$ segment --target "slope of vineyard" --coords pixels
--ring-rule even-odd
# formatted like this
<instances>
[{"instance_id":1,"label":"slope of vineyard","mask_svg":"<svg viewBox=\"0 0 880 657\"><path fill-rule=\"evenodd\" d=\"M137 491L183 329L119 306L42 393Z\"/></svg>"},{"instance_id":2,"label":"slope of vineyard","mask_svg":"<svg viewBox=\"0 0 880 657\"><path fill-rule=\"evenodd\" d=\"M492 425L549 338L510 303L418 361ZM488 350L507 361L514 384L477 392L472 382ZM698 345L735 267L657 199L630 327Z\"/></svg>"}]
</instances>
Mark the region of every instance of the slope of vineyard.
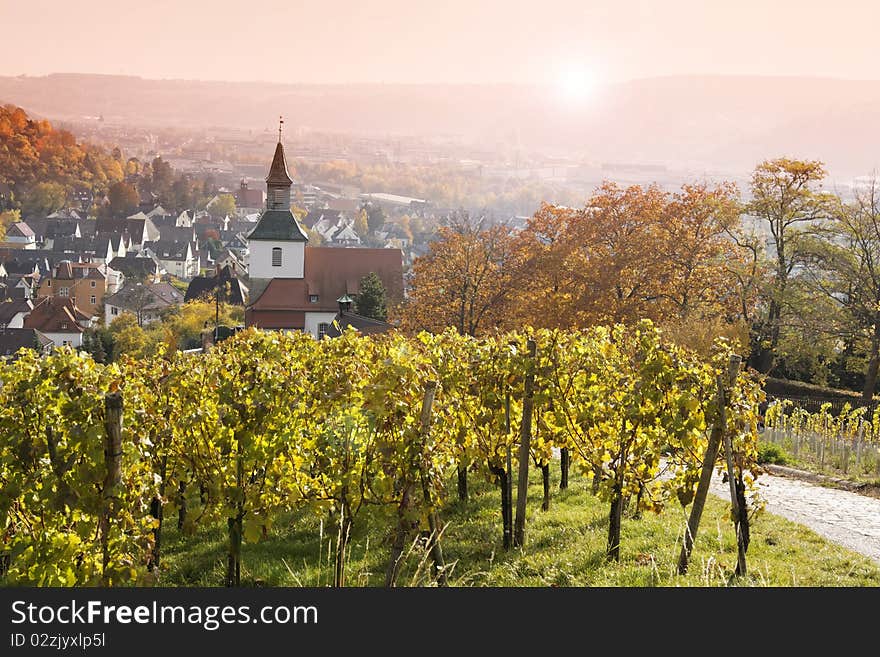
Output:
<instances>
[{"instance_id":1,"label":"slope of vineyard","mask_svg":"<svg viewBox=\"0 0 880 657\"><path fill-rule=\"evenodd\" d=\"M671 507L659 514L625 515L622 528L626 541L620 563L607 563L604 557L607 508L591 491L589 478L573 472L568 490L559 492L559 459L551 464L552 507L546 512L539 511L543 494L540 477L535 477L530 488L529 542L525 550L503 551L501 543L500 493L487 479L474 480L472 501L450 503L444 511L443 550L450 569L450 585L464 587L694 586L728 586L736 563L736 539L729 518L729 502L710 497L704 517L705 531L698 536L694 565L685 576L678 576L675 569L684 521L680 508ZM749 554L751 586L880 586L880 567L866 558L822 538L809 529L766 512L755 520ZM329 586L333 581L332 551L336 537L324 516L285 516L263 541L244 546L242 586ZM224 579L225 528L218 523L188 535L169 529L163 584L170 586L215 586ZM388 554L387 527L378 521L365 523L352 538L346 565L351 586L382 586ZM400 578L402 586L432 586L429 559L420 545L408 546Z\"/></svg>"},{"instance_id":2,"label":"slope of vineyard","mask_svg":"<svg viewBox=\"0 0 880 657\"><path fill-rule=\"evenodd\" d=\"M307 336L244 331L205 354L169 353L150 360L98 365L86 355L67 349L43 359L27 354L0 369L0 519L5 582L37 585L127 585L163 582L163 547L169 524L187 535L222 525L226 586L242 583L243 546L257 544L277 531L280 519L317 518L319 535L334 537L330 556L334 585L352 584L347 567L352 540L368 527L384 527L382 551L389 552L384 582L399 584L404 555L413 538L426 533L431 575L441 584L448 569L438 536L455 504L468 503L467 478L499 484L508 502L499 506L504 536L530 550L523 507L512 528L512 474L530 465L542 474L542 507L551 507L550 462L558 449L575 472L589 476L591 495L607 509L606 556L615 561L630 548L621 524L625 515L686 506L694 499L712 426L727 427L734 478L750 510L760 506L748 491L756 476L757 408L762 396L758 382L742 371L723 392L717 386L731 354L722 341L711 363L666 341L649 321L630 327L596 328L579 332L541 330L476 339L448 331L439 335L360 337L353 330L339 339L316 341ZM458 476L458 502L446 484ZM661 457L670 476L660 480Z\"/></svg>"}]
</instances>

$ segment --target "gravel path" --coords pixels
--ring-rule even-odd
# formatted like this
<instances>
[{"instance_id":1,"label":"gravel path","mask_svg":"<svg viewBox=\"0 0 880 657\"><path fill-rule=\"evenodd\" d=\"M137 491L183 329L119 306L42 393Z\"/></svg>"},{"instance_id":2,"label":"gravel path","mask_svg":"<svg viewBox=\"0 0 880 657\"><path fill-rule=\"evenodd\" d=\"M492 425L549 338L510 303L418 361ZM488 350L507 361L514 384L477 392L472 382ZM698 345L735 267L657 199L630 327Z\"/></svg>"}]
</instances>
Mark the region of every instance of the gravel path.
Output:
<instances>
[{"instance_id":1,"label":"gravel path","mask_svg":"<svg viewBox=\"0 0 880 657\"><path fill-rule=\"evenodd\" d=\"M758 479L760 493L767 502L766 511L806 526L822 536L845 547L860 553L880 564L880 500L853 492L825 487L792 478L772 475L764 473ZM729 486L716 476L712 480L710 491L714 494L729 500Z\"/></svg>"}]
</instances>

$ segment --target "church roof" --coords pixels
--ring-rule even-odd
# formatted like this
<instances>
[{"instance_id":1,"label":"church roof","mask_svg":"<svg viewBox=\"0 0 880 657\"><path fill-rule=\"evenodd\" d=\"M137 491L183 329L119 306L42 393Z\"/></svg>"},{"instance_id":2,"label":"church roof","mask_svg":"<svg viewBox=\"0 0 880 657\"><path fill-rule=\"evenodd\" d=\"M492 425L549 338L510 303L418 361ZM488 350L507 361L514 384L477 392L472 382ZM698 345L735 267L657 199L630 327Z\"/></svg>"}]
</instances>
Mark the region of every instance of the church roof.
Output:
<instances>
[{"instance_id":1,"label":"church roof","mask_svg":"<svg viewBox=\"0 0 880 657\"><path fill-rule=\"evenodd\" d=\"M280 184L290 186L293 182L288 173L283 146L280 140L277 145L268 176L265 181L269 184Z\"/></svg>"},{"instance_id":2,"label":"church roof","mask_svg":"<svg viewBox=\"0 0 880 657\"><path fill-rule=\"evenodd\" d=\"M385 288L389 307L403 301L403 279L402 252L398 249L381 249L318 247L307 247L304 251L304 278L273 278L259 297L252 300L249 310L258 313L265 311L336 312L339 308L339 299L344 295L354 296L359 293L360 279L372 272L378 275Z\"/></svg>"},{"instance_id":3,"label":"church roof","mask_svg":"<svg viewBox=\"0 0 880 657\"><path fill-rule=\"evenodd\" d=\"M308 238L290 210L266 210L261 216L256 226L247 237L248 240L293 241L308 241Z\"/></svg>"}]
</instances>

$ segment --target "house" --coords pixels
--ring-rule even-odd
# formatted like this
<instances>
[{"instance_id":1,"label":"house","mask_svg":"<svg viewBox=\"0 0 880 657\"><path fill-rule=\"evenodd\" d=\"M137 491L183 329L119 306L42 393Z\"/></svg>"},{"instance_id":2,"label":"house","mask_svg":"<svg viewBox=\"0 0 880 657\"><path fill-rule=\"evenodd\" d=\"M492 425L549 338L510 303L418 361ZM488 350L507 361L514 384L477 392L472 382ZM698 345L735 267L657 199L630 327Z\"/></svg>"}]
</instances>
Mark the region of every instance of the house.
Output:
<instances>
[{"instance_id":1,"label":"house","mask_svg":"<svg viewBox=\"0 0 880 657\"><path fill-rule=\"evenodd\" d=\"M40 248L53 250L56 239L67 238L79 238L83 236L81 223L88 224L95 223L83 221L78 218L59 216L60 213L54 213L47 218L31 220L28 223L35 233L36 241ZM70 214L76 214L72 210Z\"/></svg>"},{"instance_id":2,"label":"house","mask_svg":"<svg viewBox=\"0 0 880 657\"><path fill-rule=\"evenodd\" d=\"M184 303L184 295L173 285L163 282L157 283L140 283L128 284L118 292L105 298L105 305L104 323L106 327L121 314L128 312L136 317L138 324L142 326L161 319L162 312L170 307Z\"/></svg>"},{"instance_id":3,"label":"house","mask_svg":"<svg viewBox=\"0 0 880 657\"><path fill-rule=\"evenodd\" d=\"M229 304L245 306L247 299L248 289L237 276L234 268L227 265L222 267L218 265L215 274L211 276L196 276L189 284L185 297L185 301L200 299L205 300L214 300L218 286L223 289L222 300Z\"/></svg>"},{"instance_id":4,"label":"house","mask_svg":"<svg viewBox=\"0 0 880 657\"><path fill-rule=\"evenodd\" d=\"M290 189L292 182L287 172L283 146L279 138L267 180L267 206L256 226L248 235L251 302L246 309L245 325L266 329L306 331L317 338L325 335L340 311L339 299L358 294L360 279L374 271L383 282L389 303L400 301L403 295L403 276L402 253L399 249L354 249L327 247L306 247L308 238L290 209Z\"/></svg>"},{"instance_id":5,"label":"house","mask_svg":"<svg viewBox=\"0 0 880 657\"><path fill-rule=\"evenodd\" d=\"M33 309L34 305L30 299L18 299L6 298L0 301L0 327L15 328L23 328L25 318Z\"/></svg>"},{"instance_id":6,"label":"house","mask_svg":"<svg viewBox=\"0 0 880 657\"><path fill-rule=\"evenodd\" d=\"M386 322L357 314L351 311L353 300L347 294L338 299L339 311L333 321L323 331L319 331L318 338L329 337L327 338L339 337L350 327L365 335L385 332L392 327Z\"/></svg>"},{"instance_id":7,"label":"house","mask_svg":"<svg viewBox=\"0 0 880 657\"><path fill-rule=\"evenodd\" d=\"M158 226L157 221L161 221L167 217L173 216L166 210L160 205L158 205L147 213L146 211L146 216L156 225Z\"/></svg>"},{"instance_id":8,"label":"house","mask_svg":"<svg viewBox=\"0 0 880 657\"><path fill-rule=\"evenodd\" d=\"M131 280L145 282L158 282L167 273L159 260L153 253L149 246L138 253L132 252L122 257L116 257L110 263L110 268L121 273L125 280Z\"/></svg>"},{"instance_id":9,"label":"house","mask_svg":"<svg viewBox=\"0 0 880 657\"><path fill-rule=\"evenodd\" d=\"M176 220L174 225L179 228L187 228L192 227L193 223L193 218L189 215L188 211L184 210L178 216Z\"/></svg>"},{"instance_id":10,"label":"house","mask_svg":"<svg viewBox=\"0 0 880 657\"><path fill-rule=\"evenodd\" d=\"M263 189L249 189L247 180L242 179L239 188L234 194L237 211L241 212L243 211L258 210L263 208L265 201Z\"/></svg>"},{"instance_id":11,"label":"house","mask_svg":"<svg viewBox=\"0 0 880 657\"><path fill-rule=\"evenodd\" d=\"M30 276L39 277L41 273L40 261L37 259L26 258L24 254L19 255L17 252L14 256L2 258L3 266L6 277L17 276Z\"/></svg>"},{"instance_id":12,"label":"house","mask_svg":"<svg viewBox=\"0 0 880 657\"><path fill-rule=\"evenodd\" d=\"M335 233L332 239L332 242L340 246L349 247L358 246L362 243L360 237L354 229L353 222L346 225Z\"/></svg>"},{"instance_id":13,"label":"house","mask_svg":"<svg viewBox=\"0 0 880 657\"><path fill-rule=\"evenodd\" d=\"M37 288L39 277L34 275L9 275L3 279L2 286L2 299L11 299L15 300L22 299L32 299L35 295L35 289Z\"/></svg>"},{"instance_id":14,"label":"house","mask_svg":"<svg viewBox=\"0 0 880 657\"><path fill-rule=\"evenodd\" d=\"M52 339L36 329L28 328L8 328L0 324L0 358L9 361L15 360L18 356L18 352L22 349L32 349L43 355L48 354L54 346Z\"/></svg>"},{"instance_id":15,"label":"house","mask_svg":"<svg viewBox=\"0 0 880 657\"><path fill-rule=\"evenodd\" d=\"M160 236L159 241L172 242L182 242L186 241L191 242L194 250L198 249L198 240L195 226L191 225L186 227L168 226L162 226L159 230Z\"/></svg>"},{"instance_id":16,"label":"house","mask_svg":"<svg viewBox=\"0 0 880 657\"><path fill-rule=\"evenodd\" d=\"M199 274L200 268L200 260L195 255L190 241L170 241L160 240L150 245L150 250L159 260L161 265L168 273L181 279L188 280Z\"/></svg>"},{"instance_id":17,"label":"house","mask_svg":"<svg viewBox=\"0 0 880 657\"><path fill-rule=\"evenodd\" d=\"M249 256L249 247L247 237L240 232L233 233L230 231L221 234L221 241L224 248L233 253L244 266Z\"/></svg>"},{"instance_id":18,"label":"house","mask_svg":"<svg viewBox=\"0 0 880 657\"><path fill-rule=\"evenodd\" d=\"M85 218L82 214L71 208L63 208L45 217L50 220L66 220L78 222Z\"/></svg>"},{"instance_id":19,"label":"house","mask_svg":"<svg viewBox=\"0 0 880 657\"><path fill-rule=\"evenodd\" d=\"M311 209L301 221L309 230L314 230L316 225L320 222L325 226L334 226L338 224L343 215L340 210L322 209Z\"/></svg>"},{"instance_id":20,"label":"house","mask_svg":"<svg viewBox=\"0 0 880 657\"><path fill-rule=\"evenodd\" d=\"M56 297L43 297L36 302L31 312L24 320L24 328L36 329L51 339L55 346L68 346L78 347L82 346L82 340L84 331L92 326L92 318L84 314L76 307L72 299Z\"/></svg>"},{"instance_id":21,"label":"house","mask_svg":"<svg viewBox=\"0 0 880 657\"><path fill-rule=\"evenodd\" d=\"M35 234L31 227L25 222L15 222L10 225L6 231L4 247L28 250L33 250L37 247Z\"/></svg>"},{"instance_id":22,"label":"house","mask_svg":"<svg viewBox=\"0 0 880 657\"><path fill-rule=\"evenodd\" d=\"M122 278L119 273L103 264L87 263L74 263L65 259L54 268L51 275L42 279L37 292L37 297L58 297L64 299L71 299L79 310L91 317L97 314L98 309L106 295L116 293L122 284Z\"/></svg>"},{"instance_id":23,"label":"house","mask_svg":"<svg viewBox=\"0 0 880 657\"><path fill-rule=\"evenodd\" d=\"M247 267L236 252L228 248L223 248L217 255L214 263L217 268L230 267L235 274L247 275Z\"/></svg>"},{"instance_id":24,"label":"house","mask_svg":"<svg viewBox=\"0 0 880 657\"><path fill-rule=\"evenodd\" d=\"M130 241L130 249L136 251L141 250L145 243L160 240L159 230L150 218L141 211L124 219L110 218L100 218L96 220L95 230L97 235L120 235L127 234Z\"/></svg>"}]
</instances>

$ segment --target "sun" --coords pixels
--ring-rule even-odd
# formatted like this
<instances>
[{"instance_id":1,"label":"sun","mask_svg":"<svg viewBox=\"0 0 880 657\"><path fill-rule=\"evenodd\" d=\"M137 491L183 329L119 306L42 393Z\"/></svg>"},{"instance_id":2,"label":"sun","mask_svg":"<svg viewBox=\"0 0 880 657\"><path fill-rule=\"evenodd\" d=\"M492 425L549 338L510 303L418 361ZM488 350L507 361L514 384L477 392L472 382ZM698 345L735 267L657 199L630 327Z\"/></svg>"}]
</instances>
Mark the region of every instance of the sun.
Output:
<instances>
[{"instance_id":1,"label":"sun","mask_svg":"<svg viewBox=\"0 0 880 657\"><path fill-rule=\"evenodd\" d=\"M588 69L576 67L569 67L560 71L557 77L556 87L560 100L569 105L581 105L588 101L594 95L597 85L596 75Z\"/></svg>"}]
</instances>

